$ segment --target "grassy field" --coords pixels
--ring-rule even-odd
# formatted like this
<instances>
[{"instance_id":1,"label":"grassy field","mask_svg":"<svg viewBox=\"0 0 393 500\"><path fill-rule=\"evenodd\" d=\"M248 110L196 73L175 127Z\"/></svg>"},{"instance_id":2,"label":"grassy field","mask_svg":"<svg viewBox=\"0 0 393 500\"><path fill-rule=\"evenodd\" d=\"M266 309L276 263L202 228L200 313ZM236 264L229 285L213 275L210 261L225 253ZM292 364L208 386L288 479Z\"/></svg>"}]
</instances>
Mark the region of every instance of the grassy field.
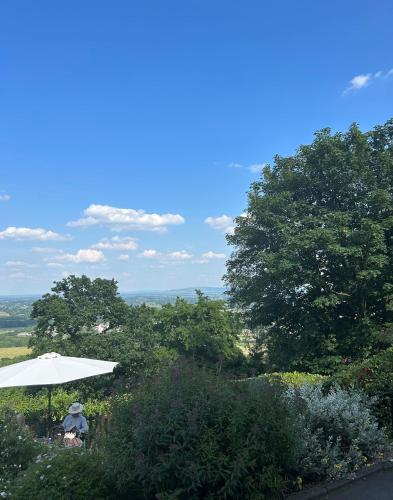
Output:
<instances>
[{"instance_id":1,"label":"grassy field","mask_svg":"<svg viewBox=\"0 0 393 500\"><path fill-rule=\"evenodd\" d=\"M12 358L30 353L31 351L32 350L26 347L0 347L0 359L3 358Z\"/></svg>"},{"instance_id":2,"label":"grassy field","mask_svg":"<svg viewBox=\"0 0 393 500\"><path fill-rule=\"evenodd\" d=\"M29 342L29 335L32 330L24 328L0 328L0 350L6 348L20 348L27 347ZM1 353L0 356L1 359Z\"/></svg>"}]
</instances>

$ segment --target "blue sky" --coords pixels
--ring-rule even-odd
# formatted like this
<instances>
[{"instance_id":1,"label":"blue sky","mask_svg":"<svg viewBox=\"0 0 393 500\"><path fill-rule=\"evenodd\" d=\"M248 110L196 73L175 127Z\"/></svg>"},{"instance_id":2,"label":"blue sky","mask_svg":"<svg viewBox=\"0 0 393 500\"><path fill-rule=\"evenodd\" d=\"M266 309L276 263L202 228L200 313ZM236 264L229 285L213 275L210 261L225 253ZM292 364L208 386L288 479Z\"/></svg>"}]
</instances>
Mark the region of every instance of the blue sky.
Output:
<instances>
[{"instance_id":1,"label":"blue sky","mask_svg":"<svg viewBox=\"0 0 393 500\"><path fill-rule=\"evenodd\" d=\"M300 144L310 142L314 131L325 126L344 131L355 120L364 130L393 117L393 65L393 4L389 0L371 1L230 1L70 1L66 2L5 0L0 7L0 294L48 292L52 281L72 272L118 279L121 291L219 285L225 269L225 257L231 254L223 234L231 228L231 218L243 212L250 183L258 178L259 165L272 161L274 154L291 155Z\"/></svg>"}]
</instances>

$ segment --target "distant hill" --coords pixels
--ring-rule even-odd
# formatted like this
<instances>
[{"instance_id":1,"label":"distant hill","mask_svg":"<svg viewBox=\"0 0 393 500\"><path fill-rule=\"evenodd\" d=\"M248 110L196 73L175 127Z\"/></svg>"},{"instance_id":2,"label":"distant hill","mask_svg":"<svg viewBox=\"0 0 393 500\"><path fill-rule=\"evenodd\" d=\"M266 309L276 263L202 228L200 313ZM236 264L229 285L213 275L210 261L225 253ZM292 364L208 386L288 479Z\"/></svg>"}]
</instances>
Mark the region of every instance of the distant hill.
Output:
<instances>
[{"instance_id":1,"label":"distant hill","mask_svg":"<svg viewBox=\"0 0 393 500\"><path fill-rule=\"evenodd\" d=\"M172 303L179 297L192 303L197 300L196 291L197 289L212 299L226 300L226 296L225 293L226 289L222 287L188 287L190 288L154 291L140 291L125 293L121 294L127 303L134 305L146 303L146 304L161 305L167 303Z\"/></svg>"},{"instance_id":2,"label":"distant hill","mask_svg":"<svg viewBox=\"0 0 393 500\"><path fill-rule=\"evenodd\" d=\"M121 293L121 295L128 304L135 305L142 304L161 305L167 303L173 303L178 296L192 303L196 301L196 288L212 299L227 300L225 293L226 289L222 287L188 287L188 288L165 290L152 290L129 292ZM37 295L14 295L12 296L0 296L0 313L3 313L1 319L4 323L3 327L10 326L30 326L30 318L31 304L41 296ZM29 320L28 324L11 324L11 322L17 320Z\"/></svg>"}]
</instances>

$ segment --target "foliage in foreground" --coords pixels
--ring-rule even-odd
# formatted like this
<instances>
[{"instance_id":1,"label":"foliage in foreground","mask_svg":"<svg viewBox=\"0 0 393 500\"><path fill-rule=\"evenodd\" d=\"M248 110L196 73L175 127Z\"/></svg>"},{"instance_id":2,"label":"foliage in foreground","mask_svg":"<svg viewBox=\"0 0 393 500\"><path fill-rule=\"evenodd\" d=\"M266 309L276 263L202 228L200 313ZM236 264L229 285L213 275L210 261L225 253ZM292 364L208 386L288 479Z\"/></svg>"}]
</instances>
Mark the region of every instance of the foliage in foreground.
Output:
<instances>
[{"instance_id":1,"label":"foliage in foreground","mask_svg":"<svg viewBox=\"0 0 393 500\"><path fill-rule=\"evenodd\" d=\"M283 398L281 388L265 383L256 387L246 384L233 384L220 381L193 367L177 366L138 393L131 402L114 410L112 434L107 444L107 467L111 473L119 494L149 498L265 498L276 497L287 487L287 476L293 469L297 454L299 430L296 423L296 416L291 407Z\"/></svg>"},{"instance_id":2,"label":"foliage in foreground","mask_svg":"<svg viewBox=\"0 0 393 500\"><path fill-rule=\"evenodd\" d=\"M292 157L276 157L274 166L265 168L262 179L251 186L246 214L237 218L235 232L227 238L235 250L228 263L226 276L233 304L244 312L251 327L260 329L261 343L267 351L272 369L295 369L328 373L337 367L341 357L361 358L390 346L393 339L393 196L393 119L363 134L355 124L345 133L332 134L328 128L316 133L314 143L301 147Z\"/></svg>"},{"instance_id":3,"label":"foliage in foreground","mask_svg":"<svg viewBox=\"0 0 393 500\"><path fill-rule=\"evenodd\" d=\"M40 499L45 500L106 500L111 498L109 485L106 481L106 476L102 461L99 455L79 449L55 449L45 456L39 458L28 467L26 471L21 473L11 487L11 498L22 500Z\"/></svg>"},{"instance_id":4,"label":"foliage in foreground","mask_svg":"<svg viewBox=\"0 0 393 500\"><path fill-rule=\"evenodd\" d=\"M43 453L26 428L17 424L13 413L5 414L0 426L0 469L1 491L12 492L12 498L41 498L45 499L80 498L200 499L275 498L292 489L299 480L309 481L344 477L385 450L386 439L370 410L370 403L361 392L333 387L325 391L322 384L286 384L259 378L256 383L229 383L193 365L178 364L141 388L132 397L118 400L114 406L110 435L98 442L99 456L95 453L50 447Z\"/></svg>"},{"instance_id":5,"label":"foliage in foreground","mask_svg":"<svg viewBox=\"0 0 393 500\"><path fill-rule=\"evenodd\" d=\"M348 366L344 366L333 376L333 380L345 387L353 386L361 389L372 395L391 392L393 395L393 348L389 348L384 351L369 357L359 362L349 364Z\"/></svg>"},{"instance_id":6,"label":"foliage in foreground","mask_svg":"<svg viewBox=\"0 0 393 500\"><path fill-rule=\"evenodd\" d=\"M19 425L13 411L0 411L0 493L7 492L12 481L20 472L26 469L31 462L40 452L42 448L40 444L35 441L31 432L27 427Z\"/></svg>"},{"instance_id":7,"label":"foliage in foreground","mask_svg":"<svg viewBox=\"0 0 393 500\"><path fill-rule=\"evenodd\" d=\"M299 422L302 429L302 449L299 459L299 474L311 480L328 478L333 479L344 477L384 450L387 445L387 440L384 431L378 427L377 422L370 409L370 405L373 401L367 401L363 393L353 390L346 391L337 386L324 393L321 384L313 385L305 384L296 389L292 387L287 390L287 398L298 410Z\"/></svg>"},{"instance_id":8,"label":"foliage in foreground","mask_svg":"<svg viewBox=\"0 0 393 500\"><path fill-rule=\"evenodd\" d=\"M373 412L378 418L381 423L392 431L393 425L391 411L391 398L393 398L393 347L374 355L359 362L351 363L347 366L343 366L332 378L333 383L337 383L344 388L354 387L364 391L367 395L378 397L377 402L373 408Z\"/></svg>"}]
</instances>

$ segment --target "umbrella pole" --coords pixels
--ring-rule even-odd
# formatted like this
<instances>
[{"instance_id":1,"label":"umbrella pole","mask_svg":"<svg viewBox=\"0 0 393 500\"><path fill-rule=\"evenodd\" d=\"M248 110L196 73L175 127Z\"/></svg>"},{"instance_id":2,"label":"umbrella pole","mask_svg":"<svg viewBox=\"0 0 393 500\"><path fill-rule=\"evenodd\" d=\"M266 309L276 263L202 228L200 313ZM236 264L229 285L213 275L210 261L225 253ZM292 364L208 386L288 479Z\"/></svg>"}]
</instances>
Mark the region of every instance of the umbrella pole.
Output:
<instances>
[{"instance_id":1,"label":"umbrella pole","mask_svg":"<svg viewBox=\"0 0 393 500\"><path fill-rule=\"evenodd\" d=\"M52 391L52 387L50 384L48 387L48 435L50 430L52 422L51 413L51 407Z\"/></svg>"}]
</instances>

